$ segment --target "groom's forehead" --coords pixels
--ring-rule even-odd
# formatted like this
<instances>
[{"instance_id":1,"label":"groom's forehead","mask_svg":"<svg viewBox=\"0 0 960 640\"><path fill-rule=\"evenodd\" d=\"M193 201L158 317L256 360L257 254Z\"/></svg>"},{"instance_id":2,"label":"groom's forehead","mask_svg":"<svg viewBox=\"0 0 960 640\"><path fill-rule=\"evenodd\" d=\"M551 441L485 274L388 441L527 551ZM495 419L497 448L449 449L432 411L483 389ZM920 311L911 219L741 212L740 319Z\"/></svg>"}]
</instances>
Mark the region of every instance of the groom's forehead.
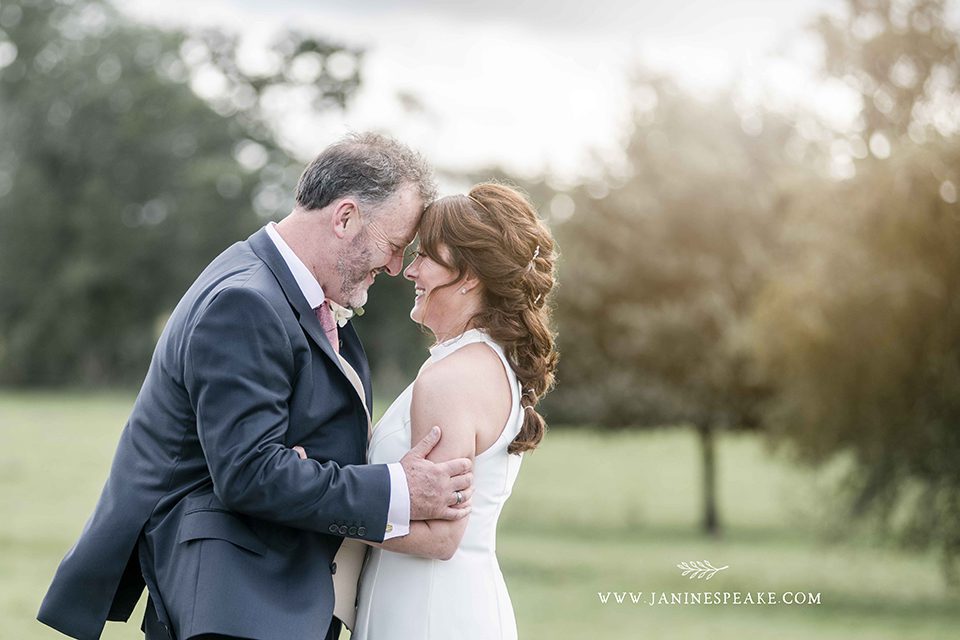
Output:
<instances>
[{"instance_id":1,"label":"groom's forehead","mask_svg":"<svg viewBox=\"0 0 960 640\"><path fill-rule=\"evenodd\" d=\"M405 247L413 243L417 236L419 232L419 217L411 229L406 231L403 235L400 244Z\"/></svg>"},{"instance_id":2,"label":"groom's forehead","mask_svg":"<svg viewBox=\"0 0 960 640\"><path fill-rule=\"evenodd\" d=\"M395 230L404 241L404 245L410 244L417 235L425 206L421 198L416 197L406 203L407 206L401 209L402 213L397 216Z\"/></svg>"},{"instance_id":3,"label":"groom's forehead","mask_svg":"<svg viewBox=\"0 0 960 640\"><path fill-rule=\"evenodd\" d=\"M423 206L417 205L416 209L403 209L395 210L387 215L387 225L385 230L390 237L391 243L398 246L405 247L413 242L418 232L421 218L423 210Z\"/></svg>"}]
</instances>

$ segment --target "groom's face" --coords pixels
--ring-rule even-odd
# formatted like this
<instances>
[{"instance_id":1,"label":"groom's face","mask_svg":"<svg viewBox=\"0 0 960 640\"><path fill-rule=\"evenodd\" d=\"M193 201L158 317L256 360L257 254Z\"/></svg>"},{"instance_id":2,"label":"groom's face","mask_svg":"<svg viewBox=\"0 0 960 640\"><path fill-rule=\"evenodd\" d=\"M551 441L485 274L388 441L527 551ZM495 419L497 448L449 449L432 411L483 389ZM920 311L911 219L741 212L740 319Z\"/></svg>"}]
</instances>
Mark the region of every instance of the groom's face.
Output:
<instances>
[{"instance_id":1,"label":"groom's face","mask_svg":"<svg viewBox=\"0 0 960 640\"><path fill-rule=\"evenodd\" d=\"M347 244L337 261L337 270L340 277L340 300L335 302L355 309L366 304L369 289L378 274L385 271L393 277L401 271L404 250L413 241L424 205L414 184L400 189L378 206L367 205L365 212L361 206L359 217L362 221L359 231Z\"/></svg>"}]
</instances>

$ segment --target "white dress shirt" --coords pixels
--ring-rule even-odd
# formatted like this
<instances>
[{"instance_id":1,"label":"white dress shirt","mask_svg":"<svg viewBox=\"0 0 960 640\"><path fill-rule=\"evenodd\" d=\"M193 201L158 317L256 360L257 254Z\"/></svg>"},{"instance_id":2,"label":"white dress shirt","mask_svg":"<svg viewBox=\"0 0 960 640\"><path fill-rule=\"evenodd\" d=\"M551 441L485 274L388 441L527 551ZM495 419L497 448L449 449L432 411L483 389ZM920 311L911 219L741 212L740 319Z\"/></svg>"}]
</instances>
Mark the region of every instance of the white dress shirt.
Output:
<instances>
[{"instance_id":1,"label":"white dress shirt","mask_svg":"<svg viewBox=\"0 0 960 640\"><path fill-rule=\"evenodd\" d=\"M387 464L390 480L390 501L388 511L385 540L409 534L410 518L410 502L408 486L404 472L400 463ZM265 228L268 235L275 245L290 270L309 305L314 309L322 305L325 299L322 288L314 276L282 238L275 228L275 223L271 222ZM341 363L350 368L348 363L341 357ZM355 382L359 382L358 375Z\"/></svg>"}]
</instances>

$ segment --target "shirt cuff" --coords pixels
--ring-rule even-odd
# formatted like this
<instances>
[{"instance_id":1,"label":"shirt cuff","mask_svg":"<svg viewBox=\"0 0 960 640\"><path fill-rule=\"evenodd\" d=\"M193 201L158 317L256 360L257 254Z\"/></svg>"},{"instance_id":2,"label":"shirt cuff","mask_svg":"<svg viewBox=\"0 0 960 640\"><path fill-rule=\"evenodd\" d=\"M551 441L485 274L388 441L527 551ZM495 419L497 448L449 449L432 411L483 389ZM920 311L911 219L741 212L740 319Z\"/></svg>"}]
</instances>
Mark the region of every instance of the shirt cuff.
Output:
<instances>
[{"instance_id":1,"label":"shirt cuff","mask_svg":"<svg viewBox=\"0 0 960 640\"><path fill-rule=\"evenodd\" d=\"M388 540L392 538L408 535L410 528L410 501L408 485L404 471L400 463L392 463L387 465L390 478L390 500L387 518L386 532L383 540Z\"/></svg>"}]
</instances>

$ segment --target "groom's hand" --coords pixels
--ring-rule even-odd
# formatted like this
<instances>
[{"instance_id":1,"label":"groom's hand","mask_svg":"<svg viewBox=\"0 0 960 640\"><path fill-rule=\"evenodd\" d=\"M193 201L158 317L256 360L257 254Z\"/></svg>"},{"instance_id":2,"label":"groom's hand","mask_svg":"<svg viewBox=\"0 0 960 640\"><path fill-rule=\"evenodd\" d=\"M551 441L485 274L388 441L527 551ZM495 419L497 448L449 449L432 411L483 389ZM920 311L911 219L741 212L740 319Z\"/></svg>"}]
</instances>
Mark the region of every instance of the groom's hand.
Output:
<instances>
[{"instance_id":1,"label":"groom's hand","mask_svg":"<svg viewBox=\"0 0 960 640\"><path fill-rule=\"evenodd\" d=\"M470 511L470 498L473 492L472 483L472 464L469 459L459 458L440 463L434 463L425 459L440 440L441 432L440 427L435 427L399 461L406 475L410 496L411 520L427 520L434 519L457 520L466 516ZM459 505L457 492L460 492Z\"/></svg>"}]
</instances>

